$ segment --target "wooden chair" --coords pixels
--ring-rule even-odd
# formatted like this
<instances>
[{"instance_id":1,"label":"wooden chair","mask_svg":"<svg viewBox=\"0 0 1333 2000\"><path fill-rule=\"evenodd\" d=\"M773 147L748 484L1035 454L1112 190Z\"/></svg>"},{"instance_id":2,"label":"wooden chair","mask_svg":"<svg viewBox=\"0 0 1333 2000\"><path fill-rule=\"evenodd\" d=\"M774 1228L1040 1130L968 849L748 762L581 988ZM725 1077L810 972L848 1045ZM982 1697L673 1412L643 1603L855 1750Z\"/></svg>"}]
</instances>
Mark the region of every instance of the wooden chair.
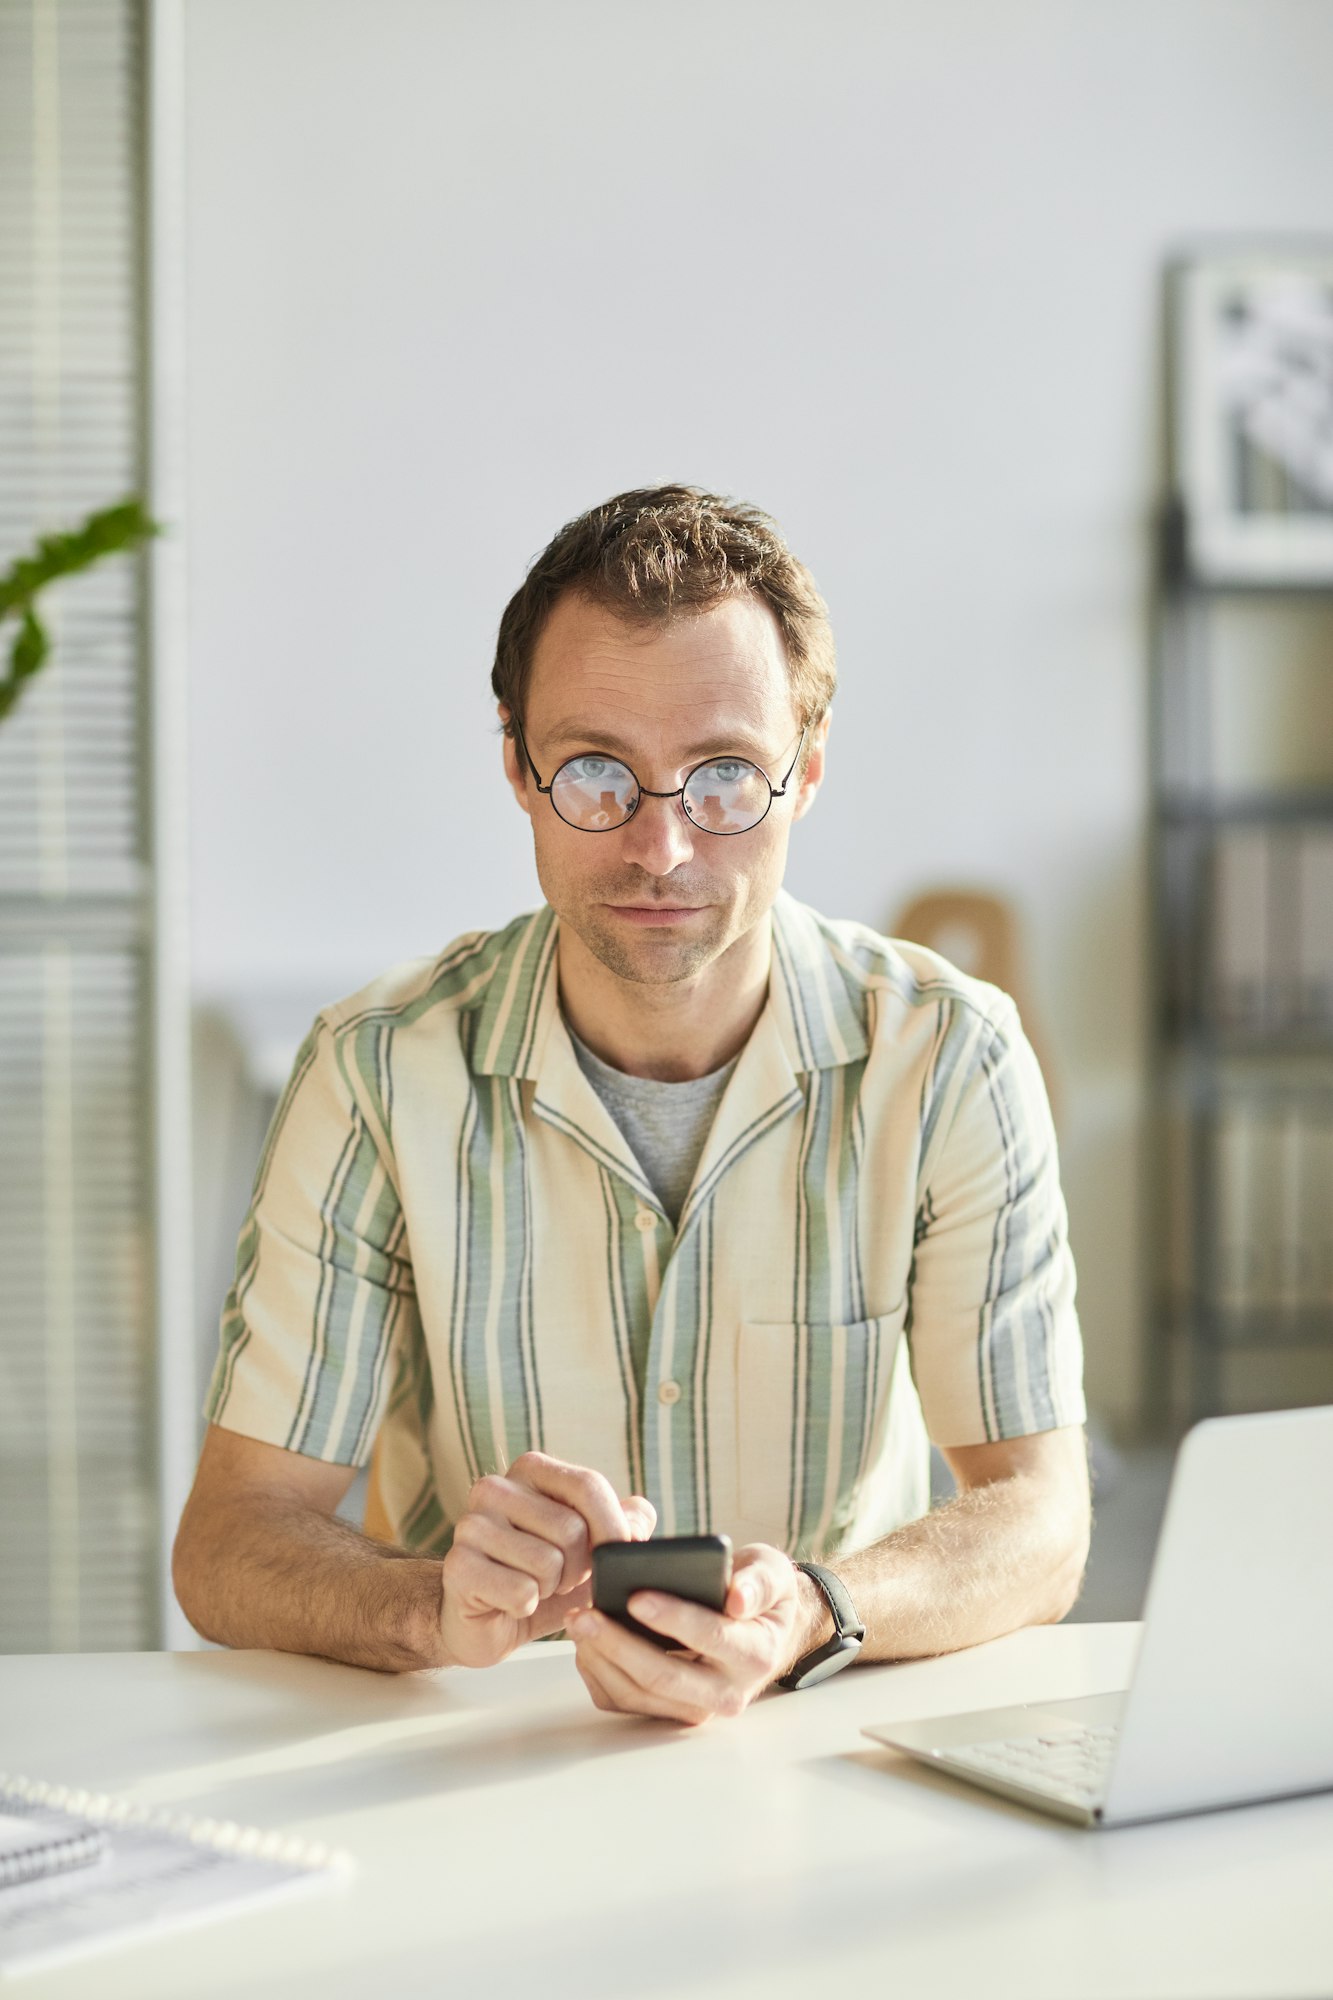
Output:
<instances>
[{"instance_id":1,"label":"wooden chair","mask_svg":"<svg viewBox=\"0 0 1333 2000\"><path fill-rule=\"evenodd\" d=\"M382 1439L376 1439L369 1464L366 1500L362 1529L367 1536L388 1543L397 1542L382 1495L380 1462Z\"/></svg>"}]
</instances>

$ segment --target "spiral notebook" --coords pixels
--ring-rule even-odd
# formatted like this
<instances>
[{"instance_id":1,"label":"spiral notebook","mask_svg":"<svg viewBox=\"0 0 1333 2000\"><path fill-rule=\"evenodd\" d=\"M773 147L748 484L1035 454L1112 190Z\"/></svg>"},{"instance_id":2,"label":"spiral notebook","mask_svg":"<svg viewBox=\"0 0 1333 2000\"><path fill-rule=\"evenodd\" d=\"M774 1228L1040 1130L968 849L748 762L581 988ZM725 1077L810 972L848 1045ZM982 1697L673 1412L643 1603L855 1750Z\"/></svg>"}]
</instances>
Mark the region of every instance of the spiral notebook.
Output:
<instances>
[{"instance_id":1,"label":"spiral notebook","mask_svg":"<svg viewBox=\"0 0 1333 2000\"><path fill-rule=\"evenodd\" d=\"M0 1808L0 1889L35 1879L42 1879L97 1861L106 1851L106 1837L98 1828L79 1821L50 1817L39 1823L29 1814L8 1812Z\"/></svg>"},{"instance_id":2,"label":"spiral notebook","mask_svg":"<svg viewBox=\"0 0 1333 2000\"><path fill-rule=\"evenodd\" d=\"M351 1862L339 1852L227 1822L157 1811L128 1801L0 1775L0 1821L27 1825L33 1838L25 1843L16 1831L9 1842L13 1873L6 1874L4 1848L0 1845L0 1982L28 1971L300 1893L336 1886L350 1876Z\"/></svg>"}]
</instances>

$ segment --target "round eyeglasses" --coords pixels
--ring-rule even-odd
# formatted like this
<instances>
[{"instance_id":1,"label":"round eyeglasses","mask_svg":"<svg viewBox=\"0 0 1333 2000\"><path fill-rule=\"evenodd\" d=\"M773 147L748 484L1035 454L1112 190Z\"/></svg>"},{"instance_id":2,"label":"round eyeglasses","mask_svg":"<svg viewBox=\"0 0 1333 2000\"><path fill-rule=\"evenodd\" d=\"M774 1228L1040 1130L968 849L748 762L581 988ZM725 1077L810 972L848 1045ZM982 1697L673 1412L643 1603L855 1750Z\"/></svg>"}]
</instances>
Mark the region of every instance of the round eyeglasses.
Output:
<instances>
[{"instance_id":1,"label":"round eyeglasses","mask_svg":"<svg viewBox=\"0 0 1333 2000\"><path fill-rule=\"evenodd\" d=\"M687 817L699 829L715 835L735 835L752 829L766 817L774 799L785 797L788 782L800 757L807 730L802 728L794 757L779 787L774 788L764 770L749 760L732 755L710 759L694 767L676 790L659 792L642 787L630 767L619 759L597 752L582 752L560 764L549 784L543 782L532 759L520 724L515 716L515 728L538 791L549 798L560 819L578 830L596 833L618 829L634 817L642 798L680 798Z\"/></svg>"}]
</instances>

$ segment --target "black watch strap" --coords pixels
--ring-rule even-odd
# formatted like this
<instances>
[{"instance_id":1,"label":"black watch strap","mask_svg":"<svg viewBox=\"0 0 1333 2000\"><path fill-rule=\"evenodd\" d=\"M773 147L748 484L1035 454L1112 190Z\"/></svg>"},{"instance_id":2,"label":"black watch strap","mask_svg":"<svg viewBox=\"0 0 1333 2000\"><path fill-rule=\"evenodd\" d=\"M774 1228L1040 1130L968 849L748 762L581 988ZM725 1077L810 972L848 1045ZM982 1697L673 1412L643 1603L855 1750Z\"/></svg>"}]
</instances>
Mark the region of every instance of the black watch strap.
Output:
<instances>
[{"instance_id":1,"label":"black watch strap","mask_svg":"<svg viewBox=\"0 0 1333 2000\"><path fill-rule=\"evenodd\" d=\"M829 1569L810 1562L798 1562L793 1566L811 1578L824 1596L834 1621L835 1630L831 1639L802 1658L776 1684L783 1689L796 1690L810 1686L849 1665L859 1652L865 1637L865 1627L858 1617L850 1594L840 1579Z\"/></svg>"}]
</instances>

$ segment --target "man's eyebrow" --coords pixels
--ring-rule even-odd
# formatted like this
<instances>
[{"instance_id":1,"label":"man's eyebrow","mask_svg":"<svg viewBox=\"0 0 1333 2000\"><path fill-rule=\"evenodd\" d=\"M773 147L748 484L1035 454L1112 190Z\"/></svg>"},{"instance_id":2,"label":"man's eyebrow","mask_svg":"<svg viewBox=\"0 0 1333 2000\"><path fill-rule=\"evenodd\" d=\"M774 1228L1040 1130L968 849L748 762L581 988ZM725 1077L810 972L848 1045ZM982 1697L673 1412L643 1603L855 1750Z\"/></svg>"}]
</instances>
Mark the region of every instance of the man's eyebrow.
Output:
<instances>
[{"instance_id":1,"label":"man's eyebrow","mask_svg":"<svg viewBox=\"0 0 1333 2000\"><path fill-rule=\"evenodd\" d=\"M632 757L632 746L599 726L587 726L573 719L556 724L547 738L551 747L572 747L609 751L629 763ZM719 733L688 748L682 754L682 763L696 762L728 752L745 751L756 761L760 761L763 749L745 728L729 733Z\"/></svg>"}]
</instances>

